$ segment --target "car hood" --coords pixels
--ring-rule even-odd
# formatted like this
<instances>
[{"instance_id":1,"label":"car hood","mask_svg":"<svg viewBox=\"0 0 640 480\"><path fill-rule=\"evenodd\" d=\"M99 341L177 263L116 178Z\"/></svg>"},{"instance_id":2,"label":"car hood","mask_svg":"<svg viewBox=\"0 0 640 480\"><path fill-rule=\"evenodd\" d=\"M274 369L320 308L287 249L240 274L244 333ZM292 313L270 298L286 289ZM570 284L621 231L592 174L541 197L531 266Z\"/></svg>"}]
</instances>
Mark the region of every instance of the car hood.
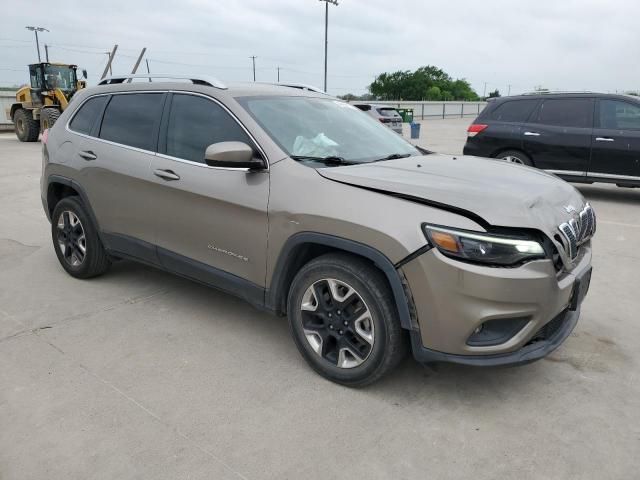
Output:
<instances>
[{"instance_id":1,"label":"car hood","mask_svg":"<svg viewBox=\"0 0 640 480\"><path fill-rule=\"evenodd\" d=\"M423 156L334 168L319 169L319 174L328 179L389 194L397 194L422 200L437 207L454 210L476 221L486 228L490 226L531 228L543 231L551 238L557 233L558 226L571 218L569 205L579 212L583 207L584 199L576 189L556 176L537 169L503 161L467 156L455 156L432 154Z\"/></svg>"}]
</instances>

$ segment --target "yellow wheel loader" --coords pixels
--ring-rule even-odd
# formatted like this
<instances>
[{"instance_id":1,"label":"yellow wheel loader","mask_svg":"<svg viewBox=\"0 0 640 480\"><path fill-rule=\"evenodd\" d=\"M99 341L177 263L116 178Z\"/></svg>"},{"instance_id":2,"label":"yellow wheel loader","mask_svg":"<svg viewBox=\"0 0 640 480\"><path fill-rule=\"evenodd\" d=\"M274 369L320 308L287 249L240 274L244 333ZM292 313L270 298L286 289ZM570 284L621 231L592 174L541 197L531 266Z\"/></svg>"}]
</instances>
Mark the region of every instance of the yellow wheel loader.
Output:
<instances>
[{"instance_id":1,"label":"yellow wheel loader","mask_svg":"<svg viewBox=\"0 0 640 480\"><path fill-rule=\"evenodd\" d=\"M78 66L74 65L52 63L39 63L29 65L30 79L30 86L21 87L16 94L16 102L7 111L7 117L13 121L18 139L24 142L34 142L38 140L39 133L52 126L66 107L77 90L85 88L86 81L78 80L76 72ZM83 69L83 78L86 79L86 71Z\"/></svg>"}]
</instances>

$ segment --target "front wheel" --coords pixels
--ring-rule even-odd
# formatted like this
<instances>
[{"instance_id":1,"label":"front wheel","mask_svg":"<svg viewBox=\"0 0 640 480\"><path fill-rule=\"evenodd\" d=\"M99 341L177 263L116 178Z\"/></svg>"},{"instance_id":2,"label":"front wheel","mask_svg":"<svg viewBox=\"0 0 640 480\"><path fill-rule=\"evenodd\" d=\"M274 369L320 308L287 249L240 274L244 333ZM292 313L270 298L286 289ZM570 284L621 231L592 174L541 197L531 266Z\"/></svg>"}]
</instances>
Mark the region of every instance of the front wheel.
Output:
<instances>
[{"instance_id":1,"label":"front wheel","mask_svg":"<svg viewBox=\"0 0 640 480\"><path fill-rule=\"evenodd\" d=\"M365 260L345 254L327 254L311 261L303 267L294 278L288 299L288 314L290 329L299 351L311 367L321 375L335 382L354 387L362 386L372 383L394 368L406 354L406 337L401 327L392 293L382 273Z\"/></svg>"},{"instance_id":2,"label":"front wheel","mask_svg":"<svg viewBox=\"0 0 640 480\"><path fill-rule=\"evenodd\" d=\"M41 132L51 128L55 123L61 114L59 110L55 108L42 108L40 115L40 128Z\"/></svg>"}]
</instances>

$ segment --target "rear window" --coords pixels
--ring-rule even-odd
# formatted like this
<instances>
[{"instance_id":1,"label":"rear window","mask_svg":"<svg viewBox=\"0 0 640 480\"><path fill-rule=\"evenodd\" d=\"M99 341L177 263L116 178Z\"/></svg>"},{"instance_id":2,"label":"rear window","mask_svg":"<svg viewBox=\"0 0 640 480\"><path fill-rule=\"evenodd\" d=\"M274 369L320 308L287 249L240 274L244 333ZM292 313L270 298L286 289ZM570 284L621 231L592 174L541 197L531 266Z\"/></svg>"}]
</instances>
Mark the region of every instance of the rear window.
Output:
<instances>
[{"instance_id":1,"label":"rear window","mask_svg":"<svg viewBox=\"0 0 640 480\"><path fill-rule=\"evenodd\" d=\"M537 123L548 125L570 127L587 128L592 126L593 106L593 99L577 98L575 99L546 99L539 109Z\"/></svg>"},{"instance_id":2,"label":"rear window","mask_svg":"<svg viewBox=\"0 0 640 480\"><path fill-rule=\"evenodd\" d=\"M386 117L390 117L399 116L399 115L395 109L391 108L378 108L377 111L380 115Z\"/></svg>"},{"instance_id":3,"label":"rear window","mask_svg":"<svg viewBox=\"0 0 640 480\"><path fill-rule=\"evenodd\" d=\"M108 96L100 96L91 98L82 105L74 116L68 127L74 131L82 134L89 135L93 127L98 116L102 111L108 99Z\"/></svg>"},{"instance_id":4,"label":"rear window","mask_svg":"<svg viewBox=\"0 0 640 480\"><path fill-rule=\"evenodd\" d=\"M613 129L640 130L640 105L632 104L628 102L617 100L602 99L600 102L600 109L599 122L601 128Z\"/></svg>"},{"instance_id":5,"label":"rear window","mask_svg":"<svg viewBox=\"0 0 640 480\"><path fill-rule=\"evenodd\" d=\"M519 100L507 101L499 105L491 112L490 117L493 120L505 122L525 122L529 117L538 102L536 99L529 99L525 100Z\"/></svg>"},{"instance_id":6,"label":"rear window","mask_svg":"<svg viewBox=\"0 0 640 480\"><path fill-rule=\"evenodd\" d=\"M155 150L156 133L158 126L163 106L163 93L142 93L140 94L121 94L112 96L104 115L100 133L100 138L125 145L147 150Z\"/></svg>"}]
</instances>

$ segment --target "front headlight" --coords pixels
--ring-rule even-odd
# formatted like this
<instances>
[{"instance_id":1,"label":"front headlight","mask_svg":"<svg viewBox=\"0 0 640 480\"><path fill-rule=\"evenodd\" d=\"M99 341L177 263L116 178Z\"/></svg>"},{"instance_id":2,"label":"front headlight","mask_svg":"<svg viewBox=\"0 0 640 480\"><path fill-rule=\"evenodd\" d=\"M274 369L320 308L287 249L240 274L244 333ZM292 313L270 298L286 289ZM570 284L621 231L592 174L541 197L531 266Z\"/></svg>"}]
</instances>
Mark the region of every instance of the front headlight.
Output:
<instances>
[{"instance_id":1,"label":"front headlight","mask_svg":"<svg viewBox=\"0 0 640 480\"><path fill-rule=\"evenodd\" d=\"M536 259L546 258L545 252L541 244L534 240L491 234L477 233L434 226L424 225L423 228L429 242L445 255L473 262L503 266L510 266Z\"/></svg>"}]
</instances>

